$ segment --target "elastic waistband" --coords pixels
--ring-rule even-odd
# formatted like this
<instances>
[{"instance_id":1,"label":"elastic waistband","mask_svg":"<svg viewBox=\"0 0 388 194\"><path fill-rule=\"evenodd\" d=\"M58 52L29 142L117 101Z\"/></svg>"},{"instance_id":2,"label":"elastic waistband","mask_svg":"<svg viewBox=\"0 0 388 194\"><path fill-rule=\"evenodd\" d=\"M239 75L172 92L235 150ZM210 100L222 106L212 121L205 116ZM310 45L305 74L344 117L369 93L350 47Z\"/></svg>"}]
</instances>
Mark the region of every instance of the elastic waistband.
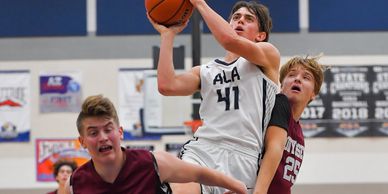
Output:
<instances>
[{"instance_id":1,"label":"elastic waistband","mask_svg":"<svg viewBox=\"0 0 388 194\"><path fill-rule=\"evenodd\" d=\"M213 146L218 147L221 149L223 149L236 152L237 153L250 157L253 159L258 160L261 158L261 153L245 147L241 144L233 143L232 142L220 141L209 140L205 138L196 138L195 137L196 141Z\"/></svg>"}]
</instances>

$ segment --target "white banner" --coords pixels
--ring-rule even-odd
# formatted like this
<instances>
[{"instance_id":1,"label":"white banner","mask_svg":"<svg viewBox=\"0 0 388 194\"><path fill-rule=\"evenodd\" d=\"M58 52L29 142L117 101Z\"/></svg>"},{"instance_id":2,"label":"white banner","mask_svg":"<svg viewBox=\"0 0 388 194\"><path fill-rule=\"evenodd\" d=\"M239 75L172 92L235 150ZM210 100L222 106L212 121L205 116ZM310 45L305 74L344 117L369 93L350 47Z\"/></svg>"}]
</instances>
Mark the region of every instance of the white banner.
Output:
<instances>
[{"instance_id":1,"label":"white banner","mask_svg":"<svg viewBox=\"0 0 388 194\"><path fill-rule=\"evenodd\" d=\"M79 112L80 110L82 98L81 84L81 80L82 76L81 72L75 71L77 72L40 72L40 113L61 112Z\"/></svg>"},{"instance_id":2,"label":"white banner","mask_svg":"<svg viewBox=\"0 0 388 194\"><path fill-rule=\"evenodd\" d=\"M186 128L183 125L185 121L191 120L190 114L192 113L191 96L163 96L158 92L157 75L157 70L149 70L144 72L144 115L144 133L147 134L182 134L186 132ZM181 73L178 69L177 73Z\"/></svg>"},{"instance_id":3,"label":"white banner","mask_svg":"<svg viewBox=\"0 0 388 194\"><path fill-rule=\"evenodd\" d=\"M144 69L120 69L118 78L118 82L119 112L120 125L124 128L124 139L130 139L136 137L143 137L141 117L142 111L144 107L144 97L143 86L144 82L143 73Z\"/></svg>"},{"instance_id":4,"label":"white banner","mask_svg":"<svg viewBox=\"0 0 388 194\"><path fill-rule=\"evenodd\" d=\"M184 97L181 96L175 97L170 96L166 97L162 96L158 91L156 70L138 69L120 69L118 83L119 109L119 117L121 126L124 128L124 139L128 140L133 139L151 139L160 138L160 135L171 134L180 134L185 133L185 129L183 125L184 121L188 120L191 112L190 96Z\"/></svg>"},{"instance_id":5,"label":"white banner","mask_svg":"<svg viewBox=\"0 0 388 194\"><path fill-rule=\"evenodd\" d=\"M30 137L30 132L31 128L30 123L30 72L27 70L19 70L15 71L0 71L0 138L0 142L19 141L29 141Z\"/></svg>"}]
</instances>

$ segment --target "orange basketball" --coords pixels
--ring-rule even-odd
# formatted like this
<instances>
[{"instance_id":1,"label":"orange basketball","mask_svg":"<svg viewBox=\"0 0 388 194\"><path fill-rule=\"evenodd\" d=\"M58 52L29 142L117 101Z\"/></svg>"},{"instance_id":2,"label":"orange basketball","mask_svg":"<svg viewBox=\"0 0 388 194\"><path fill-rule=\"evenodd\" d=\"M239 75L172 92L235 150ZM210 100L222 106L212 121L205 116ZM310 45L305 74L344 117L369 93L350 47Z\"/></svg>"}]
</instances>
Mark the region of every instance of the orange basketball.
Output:
<instances>
[{"instance_id":1,"label":"orange basketball","mask_svg":"<svg viewBox=\"0 0 388 194\"><path fill-rule=\"evenodd\" d=\"M171 26L176 24L180 24L186 22L191 16L193 11L193 7L189 0L145 0L145 6L146 10L151 18L156 22L165 26Z\"/></svg>"}]
</instances>

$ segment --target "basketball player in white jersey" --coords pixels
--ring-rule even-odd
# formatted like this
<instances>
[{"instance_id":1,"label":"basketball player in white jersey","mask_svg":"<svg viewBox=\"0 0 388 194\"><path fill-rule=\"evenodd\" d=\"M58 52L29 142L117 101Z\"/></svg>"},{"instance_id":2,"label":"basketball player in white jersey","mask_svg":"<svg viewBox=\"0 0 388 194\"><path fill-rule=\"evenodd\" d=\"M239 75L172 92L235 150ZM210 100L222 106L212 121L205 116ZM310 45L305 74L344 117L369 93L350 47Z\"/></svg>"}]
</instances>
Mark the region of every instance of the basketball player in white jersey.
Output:
<instances>
[{"instance_id":1,"label":"basketball player in white jersey","mask_svg":"<svg viewBox=\"0 0 388 194\"><path fill-rule=\"evenodd\" d=\"M204 0L191 0L192 4L199 12L215 38L226 51L224 58L214 60L203 65L194 67L189 71L179 75L175 73L173 63L173 44L175 36L184 29L187 24L167 28L154 22L149 18L155 29L160 33L161 41L158 68L158 88L160 93L167 96L191 95L200 90L202 99L200 114L203 124L196 132L193 139L183 146L180 159L215 169L240 180L246 184L248 190L251 194L255 186L263 144L264 134L267 127L279 88L278 86L280 57L279 51L271 44L267 42L272 24L268 9L264 5L254 2L241 1L236 3L231 12L229 23L209 7ZM205 186L197 183L172 184L173 193L195 194L206 193L224 193L225 189Z\"/></svg>"}]
</instances>

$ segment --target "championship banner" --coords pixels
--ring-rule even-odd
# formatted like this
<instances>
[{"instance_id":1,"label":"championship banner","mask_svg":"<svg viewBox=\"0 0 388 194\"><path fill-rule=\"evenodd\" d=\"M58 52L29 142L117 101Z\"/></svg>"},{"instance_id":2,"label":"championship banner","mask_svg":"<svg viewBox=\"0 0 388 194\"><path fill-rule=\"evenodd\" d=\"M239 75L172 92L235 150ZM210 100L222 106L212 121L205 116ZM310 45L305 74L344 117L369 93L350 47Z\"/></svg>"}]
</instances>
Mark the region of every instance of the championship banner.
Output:
<instances>
[{"instance_id":1,"label":"championship banner","mask_svg":"<svg viewBox=\"0 0 388 194\"><path fill-rule=\"evenodd\" d=\"M342 67L333 67L329 69L332 75L329 77L330 81L330 93L332 98L331 102L332 120L332 129L340 136L350 137L359 136L370 136L370 123L371 116L368 111L368 107L370 107L372 103L370 82L372 74L370 73L371 68L366 66L346 66Z\"/></svg>"},{"instance_id":2,"label":"championship banner","mask_svg":"<svg viewBox=\"0 0 388 194\"><path fill-rule=\"evenodd\" d=\"M319 95L316 100L312 101L304 111L301 118L301 124L305 137L349 137L382 136L388 136L388 66L333 66L325 72L325 79Z\"/></svg>"},{"instance_id":3,"label":"championship banner","mask_svg":"<svg viewBox=\"0 0 388 194\"><path fill-rule=\"evenodd\" d=\"M388 136L388 66L372 66L372 72L373 76L371 84L372 89L371 93L374 100L372 104L371 108L375 113L371 115L374 119L372 124L373 128L372 132L373 136Z\"/></svg>"},{"instance_id":4,"label":"championship banner","mask_svg":"<svg viewBox=\"0 0 388 194\"><path fill-rule=\"evenodd\" d=\"M81 72L40 72L40 113L61 112L79 112L81 105L82 101L81 80Z\"/></svg>"},{"instance_id":5,"label":"championship banner","mask_svg":"<svg viewBox=\"0 0 388 194\"><path fill-rule=\"evenodd\" d=\"M31 128L30 123L30 108L31 104L30 99L30 72L27 70L19 70L17 71L0 71L0 128L1 126L0 135L0 142L22 142L29 141L30 137L30 132Z\"/></svg>"},{"instance_id":6,"label":"championship banner","mask_svg":"<svg viewBox=\"0 0 388 194\"><path fill-rule=\"evenodd\" d=\"M37 181L55 181L55 178L53 174L53 167L54 163L60 159L72 160L76 162L79 167L90 159L90 157L86 149L82 148L82 147L77 139L36 139L36 155L37 177Z\"/></svg>"},{"instance_id":7,"label":"championship banner","mask_svg":"<svg viewBox=\"0 0 388 194\"><path fill-rule=\"evenodd\" d=\"M327 82L324 82L321 87L320 94L316 96L316 99L311 102L304 110L301 116L301 121L300 123L305 137L310 137L319 136L326 133L331 130L329 124L331 118L330 115L330 107L329 109L330 103L328 96L328 86ZM327 77L327 72L325 76Z\"/></svg>"}]
</instances>

